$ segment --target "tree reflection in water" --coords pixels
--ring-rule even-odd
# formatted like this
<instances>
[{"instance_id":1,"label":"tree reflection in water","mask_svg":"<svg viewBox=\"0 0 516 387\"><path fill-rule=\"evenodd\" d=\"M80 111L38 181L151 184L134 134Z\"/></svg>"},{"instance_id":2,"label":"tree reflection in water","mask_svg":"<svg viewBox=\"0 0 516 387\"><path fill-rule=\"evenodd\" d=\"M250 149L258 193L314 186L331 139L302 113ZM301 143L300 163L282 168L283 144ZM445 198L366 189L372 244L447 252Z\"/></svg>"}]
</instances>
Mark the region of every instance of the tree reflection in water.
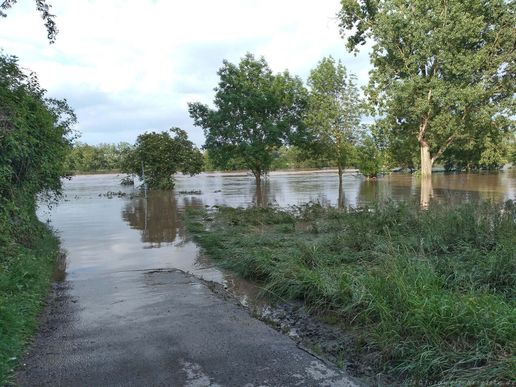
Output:
<instances>
[{"instance_id":1,"label":"tree reflection in water","mask_svg":"<svg viewBox=\"0 0 516 387\"><path fill-rule=\"evenodd\" d=\"M338 195L338 208L342 209L345 205L345 196L342 184L342 180L341 178L339 182Z\"/></svg>"},{"instance_id":2,"label":"tree reflection in water","mask_svg":"<svg viewBox=\"0 0 516 387\"><path fill-rule=\"evenodd\" d=\"M183 211L185 207L198 207L202 206L202 201L198 198L193 197L189 198L184 197L182 205L178 206L176 195L173 191L152 191L148 193L148 198L138 197L132 199L126 204L122 212L122 218L134 229L141 230L141 237L143 242L149 243L148 248L161 247L162 243L169 244L174 242L178 236L183 241L185 234L185 230L179 213Z\"/></svg>"},{"instance_id":3,"label":"tree reflection in water","mask_svg":"<svg viewBox=\"0 0 516 387\"><path fill-rule=\"evenodd\" d=\"M427 209L430 204L431 199L433 198L433 194L432 177L430 176L422 176L421 178L420 201L420 205L422 209Z\"/></svg>"},{"instance_id":4,"label":"tree reflection in water","mask_svg":"<svg viewBox=\"0 0 516 387\"><path fill-rule=\"evenodd\" d=\"M267 207L274 202L274 196L272 192L271 193L271 188L270 183L268 179L264 179L264 180L260 186L256 186L252 189L253 199L253 204L259 207L263 207L263 208Z\"/></svg>"}]
</instances>

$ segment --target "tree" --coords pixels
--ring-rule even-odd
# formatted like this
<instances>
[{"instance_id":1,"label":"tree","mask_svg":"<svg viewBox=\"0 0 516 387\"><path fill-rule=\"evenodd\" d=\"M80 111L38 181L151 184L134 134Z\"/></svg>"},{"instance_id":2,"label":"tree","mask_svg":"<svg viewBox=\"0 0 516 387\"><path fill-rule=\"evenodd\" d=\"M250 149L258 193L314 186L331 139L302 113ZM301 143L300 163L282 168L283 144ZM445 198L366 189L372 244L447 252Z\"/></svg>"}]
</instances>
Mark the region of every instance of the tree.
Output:
<instances>
[{"instance_id":1,"label":"tree","mask_svg":"<svg viewBox=\"0 0 516 387\"><path fill-rule=\"evenodd\" d=\"M293 142L296 136L302 133L303 123L302 118L306 105L306 91L300 79L292 76L286 71L280 74L273 74L263 57L258 60L248 53L237 66L225 60L218 73L220 80L216 92L214 101L215 109L211 109L207 106L200 103L189 103L190 116L194 119L195 125L203 128L206 138L205 148L210 152L210 156L217 167L226 168L232 159L242 159L255 176L257 190L261 191L261 177L270 170L274 152L286 143Z\"/></svg>"},{"instance_id":2,"label":"tree","mask_svg":"<svg viewBox=\"0 0 516 387\"><path fill-rule=\"evenodd\" d=\"M340 61L336 63L331 56L321 60L315 69L310 72L308 83L310 89L308 111L306 121L307 127L311 129L311 139L309 146L317 153L337 164L339 180L339 205L343 205L343 187L342 176L345 167L349 165L353 157L355 145L359 136L361 115L363 111L363 105L355 81L356 77L348 74L346 69Z\"/></svg>"},{"instance_id":3,"label":"tree","mask_svg":"<svg viewBox=\"0 0 516 387\"><path fill-rule=\"evenodd\" d=\"M442 156L452 144L484 141L484 128L492 127L499 131L513 131L513 106L515 50L514 37L515 1L501 0L341 0L342 7L339 15L342 34L352 31L347 38L348 50L355 50L369 40L374 43L371 55L373 67L369 83L368 94L382 120L391 123L390 129L396 138L413 138L417 140L420 150L422 176L431 176L433 163Z\"/></svg>"},{"instance_id":4,"label":"tree","mask_svg":"<svg viewBox=\"0 0 516 387\"><path fill-rule=\"evenodd\" d=\"M357 166L362 174L369 179L374 179L381 172L383 164L383 159L382 154L377 145L374 138L368 135L362 139L360 144L357 147Z\"/></svg>"},{"instance_id":5,"label":"tree","mask_svg":"<svg viewBox=\"0 0 516 387\"><path fill-rule=\"evenodd\" d=\"M400 137L396 131L390 130L397 125L395 121L385 118L374 122L371 126L371 131L376 142L383 154L385 165L391 168L403 168L408 169L412 172L419 168L420 160L420 155L417 138L409 136Z\"/></svg>"},{"instance_id":6,"label":"tree","mask_svg":"<svg viewBox=\"0 0 516 387\"><path fill-rule=\"evenodd\" d=\"M40 12L41 16L44 21L44 24L47 30L47 37L50 43L54 43L58 32L57 26L54 19L55 15L51 14L50 11L51 5L45 0L35 0L37 10ZM4 0L0 5L0 17L6 17L7 15L5 11L9 9L19 1L17 0Z\"/></svg>"},{"instance_id":7,"label":"tree","mask_svg":"<svg viewBox=\"0 0 516 387\"><path fill-rule=\"evenodd\" d=\"M122 164L122 168L123 172L138 175L150 189L172 189L174 185L173 175L178 172L192 176L201 172L203 165L203 155L188 138L186 132L178 128L172 128L167 132L152 132L139 135L133 149L126 151L125 157Z\"/></svg>"},{"instance_id":8,"label":"tree","mask_svg":"<svg viewBox=\"0 0 516 387\"><path fill-rule=\"evenodd\" d=\"M513 164L512 165L514 168L516 165L516 133L513 133L513 135L509 143L509 152L508 161Z\"/></svg>"},{"instance_id":9,"label":"tree","mask_svg":"<svg viewBox=\"0 0 516 387\"><path fill-rule=\"evenodd\" d=\"M18 66L17 57L0 55L0 246L6 246L2 243L4 238L25 234L19 227L30 227L32 218L35 217L36 199L40 193L48 197L59 195L61 188L61 179L66 173L64 164L74 138L74 132L72 128L76 121L76 116L65 100L59 100L46 97L46 91L41 87L35 74L25 74ZM2 252L0 247L0 257Z\"/></svg>"}]
</instances>

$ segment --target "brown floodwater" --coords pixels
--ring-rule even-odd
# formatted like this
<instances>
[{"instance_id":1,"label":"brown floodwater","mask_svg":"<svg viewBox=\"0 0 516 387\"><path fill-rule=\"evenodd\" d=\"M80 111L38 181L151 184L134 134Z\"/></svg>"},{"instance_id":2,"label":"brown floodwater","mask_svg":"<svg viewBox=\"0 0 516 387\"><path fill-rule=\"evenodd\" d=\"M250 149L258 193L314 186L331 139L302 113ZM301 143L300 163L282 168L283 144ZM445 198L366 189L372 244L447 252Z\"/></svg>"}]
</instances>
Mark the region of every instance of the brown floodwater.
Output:
<instances>
[{"instance_id":1,"label":"brown floodwater","mask_svg":"<svg viewBox=\"0 0 516 387\"><path fill-rule=\"evenodd\" d=\"M134 195L137 189L119 185L121 175L98 175L76 176L64 183L64 200L50 210L42 206L38 214L42 220L49 220L60 236L67 256L66 273L68 280L85 279L95 275L135 270L180 269L205 279L220 283L232 289L244 304L254 297L259 289L217 268L202 253L186 232L181 219L186 208L220 205L237 206L249 206L256 201L253 176L245 174L207 173L192 177L177 176L176 191L166 192L149 192L147 199ZM344 200L346 206L360 206L388 200L418 202L422 199L441 202L446 201L456 203L468 201L489 200L499 202L516 198L516 170L491 174L435 174L430 185L425 185L422 193L420 178L406 174L393 174L369 182L359 175L347 174L344 178ZM338 198L338 174L327 171L313 172L283 172L271 173L263 187L264 202L283 207L311 202L318 202L324 205L336 205ZM108 191L122 192L128 195L104 196ZM202 191L194 194L178 192Z\"/></svg>"}]
</instances>

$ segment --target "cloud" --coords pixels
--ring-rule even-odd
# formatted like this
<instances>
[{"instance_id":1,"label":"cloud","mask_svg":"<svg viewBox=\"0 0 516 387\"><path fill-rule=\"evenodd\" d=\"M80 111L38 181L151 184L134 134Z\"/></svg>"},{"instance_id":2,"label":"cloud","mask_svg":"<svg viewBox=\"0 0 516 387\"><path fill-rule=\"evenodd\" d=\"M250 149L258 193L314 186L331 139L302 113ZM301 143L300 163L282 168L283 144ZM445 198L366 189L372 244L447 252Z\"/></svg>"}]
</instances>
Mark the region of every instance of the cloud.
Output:
<instances>
[{"instance_id":1,"label":"cloud","mask_svg":"<svg viewBox=\"0 0 516 387\"><path fill-rule=\"evenodd\" d=\"M38 73L41 83L53 97L67 98L78 115L81 140L91 143L128 141L133 142L139 133L150 129L163 130L173 126L182 127L199 146L204 142L202 131L194 127L187 111L187 103L191 101L211 102L218 79L216 73L225 58L235 63L247 52L264 56L275 71L287 70L306 79L310 71L324 55L331 55L342 60L349 70L357 74L362 85L367 82L369 63L366 50L356 57L346 52L344 40L340 38L335 15L340 5L339 0L328 0L320 2L292 0L192 0L185 2L158 0L73 0L51 0L60 32L54 45L48 45L43 24L32 1L20 2L10 9L7 18L0 20L0 45L8 53L19 56L21 65Z\"/></svg>"}]
</instances>

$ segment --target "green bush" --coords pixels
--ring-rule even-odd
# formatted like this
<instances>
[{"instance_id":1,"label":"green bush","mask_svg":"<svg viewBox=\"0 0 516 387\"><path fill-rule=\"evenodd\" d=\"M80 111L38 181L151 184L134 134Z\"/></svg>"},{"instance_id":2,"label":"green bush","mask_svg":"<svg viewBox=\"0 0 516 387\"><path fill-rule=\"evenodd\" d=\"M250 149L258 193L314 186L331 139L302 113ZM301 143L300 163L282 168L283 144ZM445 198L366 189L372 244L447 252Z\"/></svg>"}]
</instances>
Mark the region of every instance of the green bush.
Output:
<instances>
[{"instance_id":1,"label":"green bush","mask_svg":"<svg viewBox=\"0 0 516 387\"><path fill-rule=\"evenodd\" d=\"M75 121L75 115L65 101L48 98L34 74L25 74L18 66L17 59L0 53L0 384L4 383L34 329L38 312L47 293L58 248L56 239L37 219L35 212L37 198L51 200L61 191L61 179L65 174L65 161L70 150L74 134L71 128Z\"/></svg>"}]
</instances>

